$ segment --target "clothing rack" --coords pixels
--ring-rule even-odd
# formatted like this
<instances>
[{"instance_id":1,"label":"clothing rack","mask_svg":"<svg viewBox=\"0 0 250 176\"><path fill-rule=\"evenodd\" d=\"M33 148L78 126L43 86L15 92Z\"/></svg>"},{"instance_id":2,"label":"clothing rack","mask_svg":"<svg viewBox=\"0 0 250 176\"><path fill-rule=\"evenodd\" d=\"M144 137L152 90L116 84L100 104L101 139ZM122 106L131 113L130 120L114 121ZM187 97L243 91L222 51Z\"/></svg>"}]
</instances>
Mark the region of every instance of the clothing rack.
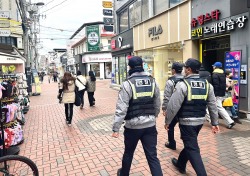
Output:
<instances>
[{"instance_id":1,"label":"clothing rack","mask_svg":"<svg viewBox=\"0 0 250 176\"><path fill-rule=\"evenodd\" d=\"M5 148L4 130L4 124L6 121L6 110L8 110L4 108L3 110L2 105L2 100L0 100L0 120L1 134L2 132L1 137L1 139L3 148L1 154L0 152L0 156L11 155L15 155L19 153L20 149L18 146L11 146L11 147L7 149L8 148ZM14 101L8 101L8 103L12 102Z\"/></svg>"}]
</instances>

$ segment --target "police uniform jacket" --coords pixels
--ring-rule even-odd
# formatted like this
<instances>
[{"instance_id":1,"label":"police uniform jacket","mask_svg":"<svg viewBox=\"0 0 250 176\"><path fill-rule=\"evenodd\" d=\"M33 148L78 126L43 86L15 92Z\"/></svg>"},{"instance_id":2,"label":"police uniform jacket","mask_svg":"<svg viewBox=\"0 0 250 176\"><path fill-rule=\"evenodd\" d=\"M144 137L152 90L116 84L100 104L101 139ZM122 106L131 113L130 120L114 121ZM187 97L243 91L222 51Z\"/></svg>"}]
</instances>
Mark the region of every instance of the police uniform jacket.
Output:
<instances>
[{"instance_id":1,"label":"police uniform jacket","mask_svg":"<svg viewBox=\"0 0 250 176\"><path fill-rule=\"evenodd\" d=\"M118 132L124 120L126 121L125 122L125 126L126 128L135 129L141 129L151 127L155 125L156 125L156 118L160 112L161 103L160 102L160 92L158 87L156 83L155 84L153 99L153 105L152 109L154 109L154 115L150 115L134 117L134 118L126 120L125 119L126 116L129 108L129 104L132 97L133 97L133 93L132 88L129 82L125 81L126 82L123 82L121 86L121 90L119 91L114 120L113 126L113 130L114 132ZM136 72L131 75L131 77L136 76L146 76L148 75L144 72Z\"/></svg>"},{"instance_id":2,"label":"police uniform jacket","mask_svg":"<svg viewBox=\"0 0 250 176\"><path fill-rule=\"evenodd\" d=\"M178 82L172 95L169 101L167 109L167 114L165 120L165 124L170 124L173 118L174 118L181 108L183 103L188 95L188 88L185 82L183 81L179 81L181 82ZM211 119L211 124L215 126L216 125L218 125L218 110L216 104L216 99L214 93L213 87L209 82L207 96L206 102L207 100L207 105ZM179 118L179 123L182 125L188 125L192 126L201 125L203 124L205 120L204 116L200 117L191 117ZM187 79L199 79L199 75L197 74L193 74L186 77L184 78Z\"/></svg>"},{"instance_id":3,"label":"police uniform jacket","mask_svg":"<svg viewBox=\"0 0 250 176\"><path fill-rule=\"evenodd\" d=\"M167 80L166 85L164 91L164 95L162 107L162 110L165 111L167 110L167 106L171 96L172 96L173 92L174 89L176 84L178 83L176 82L184 77L180 74L175 74L175 75L171 77ZM173 78L177 81L175 81L171 78Z\"/></svg>"}]
</instances>

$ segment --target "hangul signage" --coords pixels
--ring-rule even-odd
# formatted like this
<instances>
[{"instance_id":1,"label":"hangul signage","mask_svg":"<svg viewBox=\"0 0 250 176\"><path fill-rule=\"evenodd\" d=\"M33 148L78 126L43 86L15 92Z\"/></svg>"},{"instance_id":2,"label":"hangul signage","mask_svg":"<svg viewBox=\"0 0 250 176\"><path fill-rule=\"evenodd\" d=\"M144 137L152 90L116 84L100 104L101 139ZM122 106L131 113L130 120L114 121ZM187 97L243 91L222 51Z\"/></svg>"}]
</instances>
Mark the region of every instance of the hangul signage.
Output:
<instances>
[{"instance_id":1,"label":"hangul signage","mask_svg":"<svg viewBox=\"0 0 250 176\"><path fill-rule=\"evenodd\" d=\"M105 8L112 8L113 6L112 2L108 1L102 1L102 6Z\"/></svg>"},{"instance_id":2,"label":"hangul signage","mask_svg":"<svg viewBox=\"0 0 250 176\"><path fill-rule=\"evenodd\" d=\"M10 21L8 20L0 20L0 28L9 28L10 26Z\"/></svg>"},{"instance_id":3,"label":"hangul signage","mask_svg":"<svg viewBox=\"0 0 250 176\"><path fill-rule=\"evenodd\" d=\"M0 18L10 18L10 12L8 11L0 11Z\"/></svg>"},{"instance_id":4,"label":"hangul signage","mask_svg":"<svg viewBox=\"0 0 250 176\"><path fill-rule=\"evenodd\" d=\"M5 36L6 37L10 36L11 32L10 30L6 30L0 29L0 36Z\"/></svg>"},{"instance_id":5,"label":"hangul signage","mask_svg":"<svg viewBox=\"0 0 250 176\"><path fill-rule=\"evenodd\" d=\"M103 15L108 16L113 16L113 11L112 10L104 9L103 10Z\"/></svg>"},{"instance_id":6,"label":"hangul signage","mask_svg":"<svg viewBox=\"0 0 250 176\"><path fill-rule=\"evenodd\" d=\"M113 32L113 30L114 32L113 25L104 25L104 30L108 32Z\"/></svg>"},{"instance_id":7,"label":"hangul signage","mask_svg":"<svg viewBox=\"0 0 250 176\"><path fill-rule=\"evenodd\" d=\"M213 10L215 11L211 11L211 13L207 13L204 15L205 14L200 15L196 18L192 18L191 23L191 27L193 28L199 26L197 25L201 25L201 26L208 22L213 20L214 19L218 21L219 19L219 15L221 14L219 10Z\"/></svg>"},{"instance_id":8,"label":"hangul signage","mask_svg":"<svg viewBox=\"0 0 250 176\"><path fill-rule=\"evenodd\" d=\"M229 32L236 29L236 28L240 28L240 29L244 27L247 20L247 16L243 16L245 15L241 16L240 16L234 19L229 19L227 22L226 20L215 23L213 23L209 26L201 27L194 29L191 32L191 36L194 37L199 37L197 38L210 34L216 34L225 32Z\"/></svg>"},{"instance_id":9,"label":"hangul signage","mask_svg":"<svg viewBox=\"0 0 250 176\"><path fill-rule=\"evenodd\" d=\"M103 20L104 24L108 24L109 26L109 24L113 24L113 18L108 18L104 17Z\"/></svg>"}]
</instances>

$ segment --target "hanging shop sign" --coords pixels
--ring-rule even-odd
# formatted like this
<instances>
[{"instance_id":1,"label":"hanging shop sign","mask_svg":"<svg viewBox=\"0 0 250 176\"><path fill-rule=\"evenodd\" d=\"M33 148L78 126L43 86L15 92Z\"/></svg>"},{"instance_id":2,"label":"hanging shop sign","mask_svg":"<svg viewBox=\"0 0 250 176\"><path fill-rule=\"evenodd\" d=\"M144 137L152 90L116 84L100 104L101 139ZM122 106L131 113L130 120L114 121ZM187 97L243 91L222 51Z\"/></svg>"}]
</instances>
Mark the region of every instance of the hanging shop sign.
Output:
<instances>
[{"instance_id":1,"label":"hanging shop sign","mask_svg":"<svg viewBox=\"0 0 250 176\"><path fill-rule=\"evenodd\" d=\"M10 18L10 11L0 11L0 18Z\"/></svg>"},{"instance_id":2,"label":"hanging shop sign","mask_svg":"<svg viewBox=\"0 0 250 176\"><path fill-rule=\"evenodd\" d=\"M240 78L241 60L241 51L228 51L230 52L225 52L225 71L230 71L232 73L232 77L231 79L233 80L235 87L235 94L232 96L235 107L236 108L238 108L238 100L239 90Z\"/></svg>"},{"instance_id":3,"label":"hanging shop sign","mask_svg":"<svg viewBox=\"0 0 250 176\"><path fill-rule=\"evenodd\" d=\"M105 8L112 8L113 6L112 2L108 1L102 1L102 6Z\"/></svg>"},{"instance_id":4,"label":"hanging shop sign","mask_svg":"<svg viewBox=\"0 0 250 176\"><path fill-rule=\"evenodd\" d=\"M113 11L112 10L104 9L103 10L103 15L106 16L113 16Z\"/></svg>"},{"instance_id":5,"label":"hanging shop sign","mask_svg":"<svg viewBox=\"0 0 250 176\"><path fill-rule=\"evenodd\" d=\"M241 65L240 78L240 84L247 84L247 65Z\"/></svg>"},{"instance_id":6,"label":"hanging shop sign","mask_svg":"<svg viewBox=\"0 0 250 176\"><path fill-rule=\"evenodd\" d=\"M104 17L103 20L104 24L110 25L113 24L113 18L108 18Z\"/></svg>"},{"instance_id":7,"label":"hanging shop sign","mask_svg":"<svg viewBox=\"0 0 250 176\"><path fill-rule=\"evenodd\" d=\"M97 25L93 26L87 26L86 29L87 37L88 47L88 51L100 51L100 46L99 48L100 40L99 26Z\"/></svg>"},{"instance_id":8,"label":"hanging shop sign","mask_svg":"<svg viewBox=\"0 0 250 176\"><path fill-rule=\"evenodd\" d=\"M157 25L159 26L157 28L156 26L148 29L148 37L150 37L152 41L155 40L159 39L159 35L162 34L163 30L161 25Z\"/></svg>"},{"instance_id":9,"label":"hanging shop sign","mask_svg":"<svg viewBox=\"0 0 250 176\"><path fill-rule=\"evenodd\" d=\"M114 49L116 48L116 41L115 40L111 40L111 48Z\"/></svg>"},{"instance_id":10,"label":"hanging shop sign","mask_svg":"<svg viewBox=\"0 0 250 176\"><path fill-rule=\"evenodd\" d=\"M223 20L221 21L219 17L221 13L219 10L215 10L210 13L208 13L201 15L196 18L192 18L191 23L191 27L196 29L192 29L191 34L192 38L196 38L205 37L206 35L223 33L232 31L238 28L240 29L245 27L245 24L248 18L246 17L248 16L240 16L233 19L231 18L226 19L228 20ZM219 21L212 23L210 26L206 24L214 21Z\"/></svg>"},{"instance_id":11,"label":"hanging shop sign","mask_svg":"<svg viewBox=\"0 0 250 176\"><path fill-rule=\"evenodd\" d=\"M82 57L82 63L98 62L110 62L112 61L112 57L111 53L103 53L101 54L87 54Z\"/></svg>"},{"instance_id":12,"label":"hanging shop sign","mask_svg":"<svg viewBox=\"0 0 250 176\"><path fill-rule=\"evenodd\" d=\"M0 36L4 36L7 37L11 35L11 31L9 30L0 29Z\"/></svg>"}]
</instances>

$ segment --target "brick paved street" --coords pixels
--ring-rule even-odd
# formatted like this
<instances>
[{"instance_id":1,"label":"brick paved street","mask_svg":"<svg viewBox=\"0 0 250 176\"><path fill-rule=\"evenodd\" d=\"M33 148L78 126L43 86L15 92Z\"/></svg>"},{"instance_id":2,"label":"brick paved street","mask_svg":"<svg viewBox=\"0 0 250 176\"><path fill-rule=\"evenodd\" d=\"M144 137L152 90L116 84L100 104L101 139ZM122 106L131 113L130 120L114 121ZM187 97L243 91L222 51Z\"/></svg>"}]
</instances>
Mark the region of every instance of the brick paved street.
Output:
<instances>
[{"instance_id":1,"label":"brick paved street","mask_svg":"<svg viewBox=\"0 0 250 176\"><path fill-rule=\"evenodd\" d=\"M57 94L57 83L48 83L46 82L42 84L42 95L31 97L31 106L30 110L26 115L26 123L24 127L25 142L19 146L21 149L20 154L31 158L37 165L39 169L40 175L51 176L59 175L64 176L84 175L89 176L115 176L117 170L121 165L121 160L124 147L122 134L118 139L110 137L112 133L111 127L118 91L109 88L110 80L97 80L97 90L95 94L96 102L96 107L90 107L87 101L87 94L85 94L85 102L84 109L80 110L78 107L74 107L74 112L72 126L68 127L65 122L64 109L63 104L59 104L56 98ZM216 136L212 134L208 123L205 124L199 136L199 142L203 159L208 175L222 175L226 176L233 175L250 175L250 123L244 120L242 125L237 124L232 130L226 129L225 123L221 119L221 133ZM164 123L164 119L162 115L157 119L158 139L158 155L163 169L164 175L180 175L172 165L170 158L177 157L183 146L182 142L179 138L179 130L176 126L177 151L173 151L166 149L164 145L166 139L166 131L163 127ZM133 163L131 170L131 175L136 176L144 175L147 176L151 174L140 143L135 153ZM196 175L189 162L187 169L188 175Z\"/></svg>"}]
</instances>

